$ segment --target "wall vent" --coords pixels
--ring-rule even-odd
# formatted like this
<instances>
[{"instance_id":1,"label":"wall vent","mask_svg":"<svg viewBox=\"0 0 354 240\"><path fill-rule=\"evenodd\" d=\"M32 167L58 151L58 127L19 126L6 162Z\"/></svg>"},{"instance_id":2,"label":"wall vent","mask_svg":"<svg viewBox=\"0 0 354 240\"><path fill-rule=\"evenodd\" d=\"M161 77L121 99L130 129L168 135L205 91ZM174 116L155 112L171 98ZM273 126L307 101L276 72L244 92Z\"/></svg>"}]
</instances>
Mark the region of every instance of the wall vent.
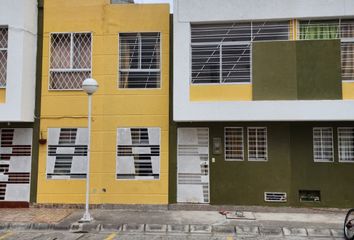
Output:
<instances>
[{"instance_id":1,"label":"wall vent","mask_svg":"<svg viewBox=\"0 0 354 240\"><path fill-rule=\"evenodd\" d=\"M264 194L264 198L265 202L287 202L287 194L284 192L265 192Z\"/></svg>"},{"instance_id":2,"label":"wall vent","mask_svg":"<svg viewBox=\"0 0 354 240\"><path fill-rule=\"evenodd\" d=\"M299 190L299 198L300 202L320 202L321 199L320 192L319 190Z\"/></svg>"}]
</instances>

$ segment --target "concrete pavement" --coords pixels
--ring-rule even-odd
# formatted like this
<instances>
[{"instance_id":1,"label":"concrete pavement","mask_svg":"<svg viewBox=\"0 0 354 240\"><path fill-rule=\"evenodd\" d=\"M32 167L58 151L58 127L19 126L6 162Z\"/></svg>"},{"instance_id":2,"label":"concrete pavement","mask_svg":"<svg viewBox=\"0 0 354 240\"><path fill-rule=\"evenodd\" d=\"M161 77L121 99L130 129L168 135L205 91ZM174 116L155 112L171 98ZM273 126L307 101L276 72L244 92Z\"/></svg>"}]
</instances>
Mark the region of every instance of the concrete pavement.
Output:
<instances>
[{"instance_id":1,"label":"concrete pavement","mask_svg":"<svg viewBox=\"0 0 354 240\"><path fill-rule=\"evenodd\" d=\"M228 212L222 211L229 217L234 217L238 219L230 219L216 211L191 211L159 209L136 209L132 206L127 209L94 209L90 211L95 220L89 224L82 224L77 222L82 216L84 211L80 209L63 209L41 208L19 209L0 209L0 240L5 239L104 239L111 234L112 239L225 239L229 240L234 239L343 239L342 227L346 211L338 209L321 209L267 208L253 207L243 208L236 214L234 208L230 208ZM22 238L22 234L27 234L27 238ZM11 232L9 236L3 235Z\"/></svg>"}]
</instances>

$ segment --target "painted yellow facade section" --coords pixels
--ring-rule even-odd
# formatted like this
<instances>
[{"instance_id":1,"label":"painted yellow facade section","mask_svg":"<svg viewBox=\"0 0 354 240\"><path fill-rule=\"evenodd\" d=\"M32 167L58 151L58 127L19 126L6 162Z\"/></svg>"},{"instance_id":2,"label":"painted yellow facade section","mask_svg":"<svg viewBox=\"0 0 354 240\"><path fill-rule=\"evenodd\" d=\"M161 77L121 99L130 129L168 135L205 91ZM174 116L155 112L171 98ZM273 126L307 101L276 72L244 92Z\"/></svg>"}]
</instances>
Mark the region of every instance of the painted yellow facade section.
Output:
<instances>
[{"instance_id":1,"label":"painted yellow facade section","mask_svg":"<svg viewBox=\"0 0 354 240\"><path fill-rule=\"evenodd\" d=\"M0 91L0 103L5 103L6 101L6 89L5 88L1 88Z\"/></svg>"},{"instance_id":2,"label":"painted yellow facade section","mask_svg":"<svg viewBox=\"0 0 354 240\"><path fill-rule=\"evenodd\" d=\"M354 100L354 82L343 82L342 85L342 89L343 99L346 100Z\"/></svg>"},{"instance_id":3,"label":"painted yellow facade section","mask_svg":"<svg viewBox=\"0 0 354 240\"><path fill-rule=\"evenodd\" d=\"M224 85L190 85L190 101L252 101L252 84L226 84Z\"/></svg>"},{"instance_id":4,"label":"painted yellow facade section","mask_svg":"<svg viewBox=\"0 0 354 240\"><path fill-rule=\"evenodd\" d=\"M100 86L98 92L93 95L93 118L92 127L90 203L97 204L168 204L168 145L169 123L169 33L169 6L165 4L110 4L110 0L45 0L44 5L43 70L42 75L41 130L42 136L47 137L48 128L87 127L87 95L80 91L48 91L48 85L50 33L55 32L92 32L92 77L96 79ZM161 88L145 90L118 89L118 36L119 32L161 32ZM132 127L156 127L161 129L160 180L116 180L116 142L117 128L129 128ZM85 203L85 180L54 180L46 178L47 144L40 145L37 203Z\"/></svg>"}]
</instances>

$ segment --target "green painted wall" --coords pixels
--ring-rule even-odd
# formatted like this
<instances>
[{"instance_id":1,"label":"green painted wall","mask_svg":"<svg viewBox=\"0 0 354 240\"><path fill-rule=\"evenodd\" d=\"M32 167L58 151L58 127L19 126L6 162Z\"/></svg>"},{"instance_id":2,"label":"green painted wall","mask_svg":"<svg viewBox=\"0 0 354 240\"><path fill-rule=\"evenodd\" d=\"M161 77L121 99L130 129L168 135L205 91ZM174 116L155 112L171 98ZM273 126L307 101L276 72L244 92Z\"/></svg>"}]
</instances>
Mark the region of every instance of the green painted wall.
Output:
<instances>
[{"instance_id":1,"label":"green painted wall","mask_svg":"<svg viewBox=\"0 0 354 240\"><path fill-rule=\"evenodd\" d=\"M342 126L354 126L354 123L310 123L285 123L180 123L171 125L170 152L170 193L169 200L171 204L176 202L177 148L177 127L208 127L210 132L210 144L215 136L224 139L224 126L239 126L244 127L245 155L245 161L239 162L230 162L224 161L224 152L220 155L213 155L210 146L210 159L215 158L215 163L210 162L210 192L212 205L259 205L282 206L327 207L351 207L354 201L354 191L347 190L352 188L351 183L354 182L353 163L338 163L337 133L336 128ZM314 163L313 158L312 127L334 127L334 141L335 163ZM268 131L268 162L253 162L247 161L247 142L246 131L248 126L266 126ZM299 190L321 190L321 202L311 203L299 203ZM279 191L288 193L288 202L283 204L264 202L264 191Z\"/></svg>"},{"instance_id":2,"label":"green painted wall","mask_svg":"<svg viewBox=\"0 0 354 240\"><path fill-rule=\"evenodd\" d=\"M317 123L316 126L323 127L333 127L334 145L334 163L318 163L313 161L312 132L313 124L308 123L304 124L292 124L290 131L291 133L291 147L292 169L292 188L292 195L296 196L296 198L292 200L291 204L297 206L310 206L333 207L352 207L354 202L354 191L352 191L352 183L354 182L353 163L338 163L338 152L337 127L343 127L354 126L354 123L336 123L332 124L328 123ZM298 191L303 189L306 190L320 190L322 199L320 203L314 204L299 203L298 198Z\"/></svg>"},{"instance_id":3,"label":"green painted wall","mask_svg":"<svg viewBox=\"0 0 354 240\"><path fill-rule=\"evenodd\" d=\"M286 125L268 125L268 152L269 162L233 161L224 161L224 153L220 155L214 155L210 151L211 157L215 158L215 163L210 163L210 178L211 204L215 204L219 205L224 204L255 205L260 205L264 204L264 191L271 191L275 192L282 191L289 192L290 171L289 150L289 138ZM214 125L210 130L211 139L216 136L224 139L224 125ZM245 145L245 159L248 159L247 150L247 142ZM247 139L247 129L244 127L244 139ZM264 125L254 124L252 126L262 126Z\"/></svg>"},{"instance_id":4,"label":"green painted wall","mask_svg":"<svg viewBox=\"0 0 354 240\"><path fill-rule=\"evenodd\" d=\"M39 119L40 114L41 84L42 62L43 37L43 0L38 0L38 27L37 50L36 73L36 83L35 116L35 121L33 125L33 135L32 158L31 182L30 193L30 202L36 202L37 196L37 189L38 169L39 147L40 123L40 117Z\"/></svg>"},{"instance_id":5,"label":"green painted wall","mask_svg":"<svg viewBox=\"0 0 354 240\"><path fill-rule=\"evenodd\" d=\"M253 43L252 69L253 73L253 100L312 100L335 99L342 99L341 71L340 40L312 40L310 41L290 41L268 42L257 42Z\"/></svg>"},{"instance_id":6,"label":"green painted wall","mask_svg":"<svg viewBox=\"0 0 354 240\"><path fill-rule=\"evenodd\" d=\"M253 89L253 100L295 100L298 98L297 93L296 64L296 47L295 42L287 41L282 41L280 42L254 42L252 48L253 55L252 60L252 67L253 73L252 77Z\"/></svg>"},{"instance_id":7,"label":"green painted wall","mask_svg":"<svg viewBox=\"0 0 354 240\"><path fill-rule=\"evenodd\" d=\"M340 40L312 40L310 41L296 41L296 65L298 89L298 99L305 100L339 99L342 99L341 65L341 49Z\"/></svg>"}]
</instances>

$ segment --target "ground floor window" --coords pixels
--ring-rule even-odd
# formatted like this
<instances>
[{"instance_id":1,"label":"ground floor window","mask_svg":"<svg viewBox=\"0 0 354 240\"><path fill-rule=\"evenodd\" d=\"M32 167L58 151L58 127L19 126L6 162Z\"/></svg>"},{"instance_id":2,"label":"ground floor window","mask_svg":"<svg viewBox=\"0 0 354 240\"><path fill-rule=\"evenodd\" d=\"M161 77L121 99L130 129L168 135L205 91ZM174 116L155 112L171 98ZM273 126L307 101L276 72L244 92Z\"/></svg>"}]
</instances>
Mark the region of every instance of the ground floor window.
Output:
<instances>
[{"instance_id":1,"label":"ground floor window","mask_svg":"<svg viewBox=\"0 0 354 240\"><path fill-rule=\"evenodd\" d=\"M345 127L341 128L338 128L338 141L339 157L339 161L342 162L354 162L354 127Z\"/></svg>"},{"instance_id":2,"label":"ground floor window","mask_svg":"<svg viewBox=\"0 0 354 240\"><path fill-rule=\"evenodd\" d=\"M333 150L333 129L329 127L317 127L313 128L313 141L314 161L317 162L332 162L334 161Z\"/></svg>"},{"instance_id":3,"label":"ground floor window","mask_svg":"<svg viewBox=\"0 0 354 240\"><path fill-rule=\"evenodd\" d=\"M248 130L248 160L251 161L266 161L268 160L267 153L267 128L265 127L249 127Z\"/></svg>"},{"instance_id":4,"label":"ground floor window","mask_svg":"<svg viewBox=\"0 0 354 240\"><path fill-rule=\"evenodd\" d=\"M47 163L47 167L46 171L48 179L82 179L86 178L87 166L88 137L88 128L48 128L48 140Z\"/></svg>"},{"instance_id":5,"label":"ground floor window","mask_svg":"<svg viewBox=\"0 0 354 240\"><path fill-rule=\"evenodd\" d=\"M244 149L243 132L243 128L241 127L226 127L224 130L225 151L225 160L230 161L243 161L244 159Z\"/></svg>"},{"instance_id":6,"label":"ground floor window","mask_svg":"<svg viewBox=\"0 0 354 240\"><path fill-rule=\"evenodd\" d=\"M160 175L160 128L117 128L117 147L116 170L116 178L122 180L152 180L159 179Z\"/></svg>"}]
</instances>

